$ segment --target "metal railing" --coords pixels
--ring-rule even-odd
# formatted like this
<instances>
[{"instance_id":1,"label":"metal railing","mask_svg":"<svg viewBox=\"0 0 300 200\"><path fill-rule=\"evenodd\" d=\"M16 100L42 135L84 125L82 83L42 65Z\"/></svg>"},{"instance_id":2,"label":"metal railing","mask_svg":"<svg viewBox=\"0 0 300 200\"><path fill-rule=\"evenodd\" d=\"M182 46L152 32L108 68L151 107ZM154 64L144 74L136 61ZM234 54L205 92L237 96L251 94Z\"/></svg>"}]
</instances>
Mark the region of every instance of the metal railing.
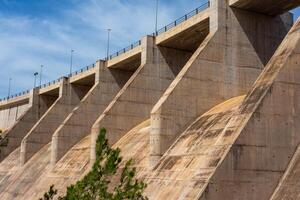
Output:
<instances>
[{"instance_id":1,"label":"metal railing","mask_svg":"<svg viewBox=\"0 0 300 200\"><path fill-rule=\"evenodd\" d=\"M71 74L68 74L67 77L71 77L82 73L91 69L95 67L95 64L94 63L90 65L80 69L76 71ZM14 98L20 96L25 95L31 92L29 91L31 90L27 90L16 94L5 97L1 99L0 98L0 102L11 99L12 98ZM60 82L62 78L58 78L58 79L51 81L36 87L37 88L41 89L58 83Z\"/></svg>"},{"instance_id":2,"label":"metal railing","mask_svg":"<svg viewBox=\"0 0 300 200\"><path fill-rule=\"evenodd\" d=\"M25 90L25 91L17 93L17 94L10 95L1 99L0 98L0 102L14 98L25 95L31 92L29 91L31 90Z\"/></svg>"},{"instance_id":3,"label":"metal railing","mask_svg":"<svg viewBox=\"0 0 300 200\"><path fill-rule=\"evenodd\" d=\"M95 68L95 63L92 64L87 66L80 69L76 71L71 73L72 74L68 74L68 77L71 77L82 73L91 69Z\"/></svg>"},{"instance_id":4,"label":"metal railing","mask_svg":"<svg viewBox=\"0 0 300 200\"><path fill-rule=\"evenodd\" d=\"M36 87L39 88L41 89L42 88L48 87L48 86L56 84L60 82L61 80L61 78L58 78L58 79L51 81L47 83L43 84L39 86Z\"/></svg>"},{"instance_id":5,"label":"metal railing","mask_svg":"<svg viewBox=\"0 0 300 200\"><path fill-rule=\"evenodd\" d=\"M149 35L156 36L157 36L173 28L194 16L205 10L209 8L210 4L209 0L207 0L204 4L185 15L179 18L173 22L167 25L162 28L151 34ZM141 40L138 41L124 48L117 52L112 54L105 58L103 59L107 61L112 59L129 51L141 45ZM67 77L71 77L82 73L91 69L95 67L94 63L90 65L80 69L67 75ZM27 94L31 91L27 90L14 95L11 95L2 99L0 99L0 102L6 100L20 96ZM57 83L60 82L61 78L55 80L39 86L36 88L44 88Z\"/></svg>"},{"instance_id":6,"label":"metal railing","mask_svg":"<svg viewBox=\"0 0 300 200\"><path fill-rule=\"evenodd\" d=\"M110 60L111 60L111 59L127 52L135 48L136 47L141 45L141 40L138 41L132 44L127 47L124 48L117 52L110 55L103 60L107 60L105 61Z\"/></svg>"},{"instance_id":7,"label":"metal railing","mask_svg":"<svg viewBox=\"0 0 300 200\"><path fill-rule=\"evenodd\" d=\"M156 36L157 36L175 27L185 21L196 15L210 7L210 1L208 0L207 1L197 8L185 15L179 18L173 22L167 25L162 28L151 34L149 35ZM141 45L141 40L140 40L136 42L125 48L124 48L117 52L110 55L103 60L110 60L133 49L134 48Z\"/></svg>"},{"instance_id":8,"label":"metal railing","mask_svg":"<svg viewBox=\"0 0 300 200\"><path fill-rule=\"evenodd\" d=\"M173 28L196 15L210 7L210 1L207 1L199 7L195 9L187 14L179 18L173 22L167 25L162 28L151 34L153 36L157 36Z\"/></svg>"}]
</instances>

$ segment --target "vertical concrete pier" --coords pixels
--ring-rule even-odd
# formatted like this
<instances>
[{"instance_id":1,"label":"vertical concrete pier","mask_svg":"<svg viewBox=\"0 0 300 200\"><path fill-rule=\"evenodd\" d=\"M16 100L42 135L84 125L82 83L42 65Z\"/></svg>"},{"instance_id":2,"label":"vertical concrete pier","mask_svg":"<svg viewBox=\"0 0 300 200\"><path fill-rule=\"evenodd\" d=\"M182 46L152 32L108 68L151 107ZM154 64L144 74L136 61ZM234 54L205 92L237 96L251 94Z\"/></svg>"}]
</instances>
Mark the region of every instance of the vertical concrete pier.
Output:
<instances>
[{"instance_id":1,"label":"vertical concrete pier","mask_svg":"<svg viewBox=\"0 0 300 200\"><path fill-rule=\"evenodd\" d=\"M79 85L71 84L67 78L63 77L60 84L59 91L59 96L53 104L47 111L32 128L27 134L22 141L21 147L20 158L21 165L25 164L27 160L31 158L36 152L51 141L52 135L54 132L75 106L77 105L87 92L89 89L89 87Z\"/></svg>"},{"instance_id":2,"label":"vertical concrete pier","mask_svg":"<svg viewBox=\"0 0 300 200\"><path fill-rule=\"evenodd\" d=\"M241 95L247 92L257 78L264 66L268 61L289 30L293 22L292 16L289 13L282 16L272 17L237 9L233 9L227 5L226 1L214 0L210 2L210 10L211 14L209 28L209 35L196 51L151 111L150 157L150 166L154 167L163 154L167 150L177 137L195 118L219 103L232 97Z\"/></svg>"},{"instance_id":3,"label":"vertical concrete pier","mask_svg":"<svg viewBox=\"0 0 300 200\"><path fill-rule=\"evenodd\" d=\"M141 65L136 70L129 80L108 106L93 125L92 132L91 156L92 162L95 157L94 152L96 139L100 129L103 127L107 128L109 141L112 145L133 127L147 119L154 104L178 73L179 71L189 58L191 56L191 52L178 50L170 48L160 48L156 45L153 37L147 36L142 39Z\"/></svg>"},{"instance_id":4,"label":"vertical concrete pier","mask_svg":"<svg viewBox=\"0 0 300 200\"><path fill-rule=\"evenodd\" d=\"M102 113L109 103L117 93L123 86L127 81L132 74L132 72L124 70L116 69L111 69L107 68L107 62L100 60L96 62L96 67L95 84L92 88L82 100L77 107L72 110L72 111L61 124L58 128L53 135L52 139L51 162L52 166L74 145L86 136L90 134L91 129L98 116Z\"/></svg>"},{"instance_id":5,"label":"vertical concrete pier","mask_svg":"<svg viewBox=\"0 0 300 200\"><path fill-rule=\"evenodd\" d=\"M31 91L29 95L28 106L27 110L22 114L14 124L14 125L7 130L3 133L1 134L2 138L0 142L1 143L0 160L1 161L9 154L14 150L21 145L22 140L34 125L53 103L55 99L54 99L50 97L46 97L43 95L39 96L39 89L37 88Z\"/></svg>"}]
</instances>

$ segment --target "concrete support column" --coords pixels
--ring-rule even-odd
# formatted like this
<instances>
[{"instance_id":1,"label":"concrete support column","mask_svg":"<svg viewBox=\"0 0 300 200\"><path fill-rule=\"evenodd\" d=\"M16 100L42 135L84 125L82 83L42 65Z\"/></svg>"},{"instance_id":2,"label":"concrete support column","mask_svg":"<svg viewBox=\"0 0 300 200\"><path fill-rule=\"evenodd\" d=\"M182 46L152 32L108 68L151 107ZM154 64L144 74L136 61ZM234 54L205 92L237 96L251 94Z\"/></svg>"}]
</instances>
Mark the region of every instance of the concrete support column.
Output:
<instances>
[{"instance_id":1,"label":"concrete support column","mask_svg":"<svg viewBox=\"0 0 300 200\"><path fill-rule=\"evenodd\" d=\"M20 146L22 140L25 136L26 134L33 126L38 120L40 116L40 113L44 111L43 110L39 105L39 89L37 88L30 91L28 103L28 107L27 109L22 116L20 116L13 126L9 129L2 133L2 138L0 142L1 143L0 160L1 161L14 150L18 147Z\"/></svg>"},{"instance_id":2,"label":"concrete support column","mask_svg":"<svg viewBox=\"0 0 300 200\"><path fill-rule=\"evenodd\" d=\"M180 69L186 62L190 56L190 52L186 52L174 49L171 49L163 47L158 47L155 43L155 39L150 36L146 36L142 40L141 64L121 90L108 106L95 123L92 129L92 135L91 156L92 162L95 158L95 142L100 129L103 127L107 129L109 142L113 144L121 138L125 134L134 127L149 118L150 112L154 104L159 98L177 74Z\"/></svg>"},{"instance_id":3,"label":"concrete support column","mask_svg":"<svg viewBox=\"0 0 300 200\"><path fill-rule=\"evenodd\" d=\"M98 117L117 93L125 83L129 79L130 73L122 70L114 69L108 69L106 65L106 61L98 60L96 64L95 84L85 96L78 106L74 109L57 129L53 135L52 140L51 158L51 162L52 168L60 158L74 145L86 136L90 134L91 127Z\"/></svg>"},{"instance_id":4,"label":"concrete support column","mask_svg":"<svg viewBox=\"0 0 300 200\"><path fill-rule=\"evenodd\" d=\"M287 16L270 17L244 11L231 9L224 0L212 0L211 3L210 33L204 41L199 47L151 111L150 154L150 167L154 167L160 158L176 139L178 136L191 122L214 106L232 97L241 95L246 93L252 85L260 73L266 63L269 60L289 29L292 18ZM263 27L268 27L267 34ZM260 39L260 43L254 42ZM277 31L278 27L282 32ZM267 46L273 48L265 48Z\"/></svg>"},{"instance_id":5,"label":"concrete support column","mask_svg":"<svg viewBox=\"0 0 300 200\"><path fill-rule=\"evenodd\" d=\"M80 96L76 92L77 89L71 85L68 81L68 79L64 77L61 80L59 91L59 97L47 111L38 121L22 140L21 149L20 161L21 165L25 164L28 159L29 159L39 150L45 145L49 143L51 140L52 135L56 129L62 122L70 112L80 101Z\"/></svg>"}]
</instances>

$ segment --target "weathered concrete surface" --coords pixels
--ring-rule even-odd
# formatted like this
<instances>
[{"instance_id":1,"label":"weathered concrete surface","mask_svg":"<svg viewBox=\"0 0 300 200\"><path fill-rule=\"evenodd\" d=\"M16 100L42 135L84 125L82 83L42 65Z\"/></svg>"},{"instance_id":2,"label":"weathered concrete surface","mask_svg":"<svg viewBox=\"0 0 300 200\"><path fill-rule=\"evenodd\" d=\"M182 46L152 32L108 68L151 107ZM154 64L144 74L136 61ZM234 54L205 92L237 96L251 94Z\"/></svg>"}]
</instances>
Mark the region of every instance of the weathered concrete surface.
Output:
<instances>
[{"instance_id":1,"label":"weathered concrete surface","mask_svg":"<svg viewBox=\"0 0 300 200\"><path fill-rule=\"evenodd\" d=\"M260 200L269 199L277 187L275 194L277 199L287 198L296 199L298 194L297 179L292 177L297 175L297 152L295 153L300 141L299 130L299 94L300 26L298 22L278 50L250 91L251 83L277 47L290 25L291 16L287 14L279 17L270 17L230 8L221 1L211 1L210 18L210 33L194 54L190 51L180 51L164 47L157 47L151 38L144 39L141 49L141 67L125 67L128 71L136 70L133 75L94 124L92 135L82 139L88 132L80 131L73 135L73 127L63 126L67 131L62 133L60 148L50 145L51 136L57 128L49 133L50 139L42 142L33 155L24 166L18 166L20 147L12 152L0 165L0 200L37 199L53 184L58 188L60 194L64 193L67 186L79 179L89 170L90 155L93 150L96 135L102 126L107 127L110 141L122 149L122 155L125 160L133 158L138 171L138 177L149 183L145 194L151 199L226 199ZM171 126L163 121L158 121L158 128L164 127L172 137L173 142L167 143L158 142L152 136L152 123L149 119L150 110L159 97L176 76L174 81L158 104L167 105L156 114L172 123ZM75 111L81 110L84 114L89 98L94 98L92 92L97 90L95 85L81 102L79 106L68 113L68 117L60 120L69 125L83 117ZM158 160L164 151L154 155L157 163L153 171L148 166L150 148L155 154L162 146L168 151ZM61 159L56 159L57 163L51 166L49 153L62 149ZM244 93L249 95L228 99ZM286 176L281 178L287 168ZM88 127L80 127L81 131Z\"/></svg>"},{"instance_id":2,"label":"weathered concrete surface","mask_svg":"<svg viewBox=\"0 0 300 200\"><path fill-rule=\"evenodd\" d=\"M37 153L23 166L19 168L18 162L20 149L18 149L7 157L5 161L0 164L0 199L4 200L40 199L53 183L59 190L59 194L63 194L68 186L72 184L82 177L89 169L90 141L91 141L90 137L86 137L73 147L56 165L53 171L51 167L50 162L51 143L46 145Z\"/></svg>"},{"instance_id":3,"label":"weathered concrete surface","mask_svg":"<svg viewBox=\"0 0 300 200\"><path fill-rule=\"evenodd\" d=\"M17 122L20 117L24 115L31 106L30 105L28 101L27 101L23 103L25 104L21 104L9 107L9 108L0 109L0 130L3 132L7 130Z\"/></svg>"},{"instance_id":4,"label":"weathered concrete surface","mask_svg":"<svg viewBox=\"0 0 300 200\"><path fill-rule=\"evenodd\" d=\"M145 192L150 199L217 199L231 200L235 199L268 200L274 191L295 152L294 164L298 154L296 150L300 141L300 137L298 133L300 108L298 99L300 98L299 88L300 72L298 63L300 58L300 21L298 21L262 73L246 97L242 96L231 99L215 107L201 116L187 128L164 155L152 172L147 170L144 166L140 167L138 174L140 178L144 178L148 186ZM294 199L298 196L296 182L293 182L292 192L286 184L286 192L277 199ZM133 145L125 153L142 160L139 154L133 154L138 149L143 157L144 151ZM147 150L147 145L140 139L141 143L134 141L135 144L142 144L142 149ZM123 147L127 145L122 138L117 144L122 141ZM289 171L296 165L291 163ZM129 137L126 142L132 144Z\"/></svg>"},{"instance_id":5,"label":"weathered concrete surface","mask_svg":"<svg viewBox=\"0 0 300 200\"><path fill-rule=\"evenodd\" d=\"M93 150L95 147L96 138L99 132L100 128L105 127L109 132L108 137L109 141L113 144L118 141L121 137L138 124L149 118L149 113L155 103L177 74L190 56L190 52L181 51L174 49L157 47L152 37L148 36L142 40L142 46L141 65L134 73L128 81L97 120L94 125L92 131L92 148ZM94 159L94 151L92 150L92 160Z\"/></svg>"},{"instance_id":6,"label":"weathered concrete surface","mask_svg":"<svg viewBox=\"0 0 300 200\"><path fill-rule=\"evenodd\" d=\"M228 149L223 151L224 153L217 165L213 173L205 184L205 189L201 190L201 199L234 199L269 199L281 178L298 146L300 139L298 132L299 126L299 91L300 69L298 64L300 57L300 21L298 20L264 70L247 96L233 116L227 124L222 134L234 140L228 141L217 141L223 144L228 144Z\"/></svg>"},{"instance_id":7,"label":"weathered concrete surface","mask_svg":"<svg viewBox=\"0 0 300 200\"><path fill-rule=\"evenodd\" d=\"M84 86L83 87L79 86L71 85L66 78L62 78L61 84L58 98L53 104L47 111L32 128L27 134L22 141L21 145L20 160L21 166L36 153L40 149L51 141L52 135L62 122L72 110L80 101L87 92L89 88Z\"/></svg>"},{"instance_id":8,"label":"weathered concrete surface","mask_svg":"<svg viewBox=\"0 0 300 200\"><path fill-rule=\"evenodd\" d=\"M175 140L178 135L197 117L214 106L232 97L244 94L249 90L263 68L264 64L268 61L282 40L292 24L292 18L289 14L273 18L240 10L233 10L227 5L225 1L212 1L210 11L212 13L210 19L210 32L208 36L196 51L151 111L151 132L150 136L151 144L150 152L151 156L150 165L153 167L164 153ZM268 32L262 27L269 27ZM254 39L259 42L253 43Z\"/></svg>"},{"instance_id":9,"label":"weathered concrete surface","mask_svg":"<svg viewBox=\"0 0 300 200\"><path fill-rule=\"evenodd\" d=\"M3 133L1 134L2 138L0 142L1 143L0 160L1 161L8 155L18 147L21 145L22 140L38 120L43 113L45 113L49 106L48 104L45 104L45 101L49 102L50 105L52 103L51 98L47 97L47 100L40 96L38 96L39 91L40 90L36 89L31 91L28 104L28 108L27 109L10 128Z\"/></svg>"},{"instance_id":10,"label":"weathered concrete surface","mask_svg":"<svg viewBox=\"0 0 300 200\"><path fill-rule=\"evenodd\" d=\"M99 61L95 64L98 71L96 74L96 82L93 87L82 100L79 104L66 118L55 132L52 138L52 142L51 161L53 166L73 145L74 145L86 136L90 134L90 131L93 125L97 118L104 110L113 98L117 93L123 86L132 74L130 71L126 71L117 69L108 69L104 61Z\"/></svg>"},{"instance_id":11,"label":"weathered concrete surface","mask_svg":"<svg viewBox=\"0 0 300 200\"><path fill-rule=\"evenodd\" d=\"M229 3L231 6L247 10L261 13L269 15L278 15L293 9L299 6L300 4L300 0L275 0L277 1L271 0L229 0Z\"/></svg>"},{"instance_id":12,"label":"weathered concrete surface","mask_svg":"<svg viewBox=\"0 0 300 200\"><path fill-rule=\"evenodd\" d=\"M233 114L243 100L244 96L242 96L230 100L214 108L200 117L187 128L184 132L164 155L153 172L147 173L141 176L145 178L148 185L146 192L147 196L151 199L198 199L199 195L205 186L206 182L217 166L218 163L225 152L225 149L229 147L229 143L232 138L222 133Z\"/></svg>"},{"instance_id":13,"label":"weathered concrete surface","mask_svg":"<svg viewBox=\"0 0 300 200\"><path fill-rule=\"evenodd\" d=\"M0 163L0 200L6 200L11 199L15 200L22 199L38 199L46 192L53 183L58 190L60 194L64 194L66 187L73 183L83 176L89 171L90 156L90 136L87 136L74 146L58 162L53 170L50 164L50 144L46 145L37 153L22 167L18 168L19 150L14 152L2 163ZM149 129L150 121L147 120L131 130L113 146L121 148L124 161L134 158L135 160L135 165L138 169L138 171L144 174L146 172L148 164L149 140Z\"/></svg>"},{"instance_id":14,"label":"weathered concrete surface","mask_svg":"<svg viewBox=\"0 0 300 200\"><path fill-rule=\"evenodd\" d=\"M283 200L281 199L290 200L295 200L300 198L300 179L299 181L300 173L299 175L300 163L300 150L299 146L294 154L292 159L282 178L273 194L270 200Z\"/></svg>"}]
</instances>

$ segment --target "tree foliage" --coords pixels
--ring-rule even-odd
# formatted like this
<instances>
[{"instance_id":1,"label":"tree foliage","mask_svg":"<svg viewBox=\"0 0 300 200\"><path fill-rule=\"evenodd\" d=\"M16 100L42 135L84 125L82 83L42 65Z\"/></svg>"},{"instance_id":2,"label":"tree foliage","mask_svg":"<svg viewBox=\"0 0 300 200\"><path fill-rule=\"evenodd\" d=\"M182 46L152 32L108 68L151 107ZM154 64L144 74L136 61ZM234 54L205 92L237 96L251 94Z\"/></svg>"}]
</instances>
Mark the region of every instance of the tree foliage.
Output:
<instances>
[{"instance_id":1,"label":"tree foliage","mask_svg":"<svg viewBox=\"0 0 300 200\"><path fill-rule=\"evenodd\" d=\"M102 129L99 134L97 139L96 148L96 160L91 170L83 179L79 181L75 184L68 187L67 190L66 196L57 198L63 200L136 200L146 200L148 197L143 196L143 192L147 185L142 181L137 180L135 177L136 173L136 169L132 167L133 161L131 160L127 161L124 166L121 166L122 157L120 155L120 148L114 149L110 147L106 138L106 130ZM44 198L40 200L49 200L53 199L57 192L52 185L48 192L44 194Z\"/></svg>"}]
</instances>

